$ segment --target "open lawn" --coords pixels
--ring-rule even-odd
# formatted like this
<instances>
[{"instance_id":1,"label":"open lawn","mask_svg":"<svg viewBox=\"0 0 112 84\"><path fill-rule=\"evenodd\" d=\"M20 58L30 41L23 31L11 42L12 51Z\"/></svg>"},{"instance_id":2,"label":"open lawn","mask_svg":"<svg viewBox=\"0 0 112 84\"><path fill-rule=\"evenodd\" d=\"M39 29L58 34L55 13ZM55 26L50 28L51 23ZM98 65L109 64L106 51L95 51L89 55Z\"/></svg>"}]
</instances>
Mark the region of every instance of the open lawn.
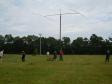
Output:
<instances>
[{"instance_id":1,"label":"open lawn","mask_svg":"<svg viewBox=\"0 0 112 84\"><path fill-rule=\"evenodd\" d=\"M26 59L26 62L22 63L19 55L5 55L4 59L3 57L3 62L4 63L0 64L0 84L112 84L112 56L110 59L110 63L108 64L104 64L105 56L101 55L78 55L68 56L70 55L64 56L64 61L46 61L46 56L32 56L28 55Z\"/></svg>"}]
</instances>

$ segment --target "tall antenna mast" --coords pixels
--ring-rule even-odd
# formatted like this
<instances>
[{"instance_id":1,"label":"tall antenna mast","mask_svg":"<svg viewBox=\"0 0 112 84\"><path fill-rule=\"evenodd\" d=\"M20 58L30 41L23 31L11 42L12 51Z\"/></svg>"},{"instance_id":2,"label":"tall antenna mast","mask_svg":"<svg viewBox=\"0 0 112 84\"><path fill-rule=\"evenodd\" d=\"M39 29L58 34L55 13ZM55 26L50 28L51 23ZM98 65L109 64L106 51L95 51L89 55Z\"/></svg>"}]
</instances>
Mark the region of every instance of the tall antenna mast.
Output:
<instances>
[{"instance_id":1,"label":"tall antenna mast","mask_svg":"<svg viewBox=\"0 0 112 84\"><path fill-rule=\"evenodd\" d=\"M61 9L60 11L60 42L61 40Z\"/></svg>"},{"instance_id":2,"label":"tall antenna mast","mask_svg":"<svg viewBox=\"0 0 112 84\"><path fill-rule=\"evenodd\" d=\"M82 14L78 12L66 13L61 13L61 9L59 14L57 14L47 15L43 17L54 16L59 15L60 17L60 41L61 43L62 35L62 15L67 15L74 14L78 14L82 15Z\"/></svg>"}]
</instances>

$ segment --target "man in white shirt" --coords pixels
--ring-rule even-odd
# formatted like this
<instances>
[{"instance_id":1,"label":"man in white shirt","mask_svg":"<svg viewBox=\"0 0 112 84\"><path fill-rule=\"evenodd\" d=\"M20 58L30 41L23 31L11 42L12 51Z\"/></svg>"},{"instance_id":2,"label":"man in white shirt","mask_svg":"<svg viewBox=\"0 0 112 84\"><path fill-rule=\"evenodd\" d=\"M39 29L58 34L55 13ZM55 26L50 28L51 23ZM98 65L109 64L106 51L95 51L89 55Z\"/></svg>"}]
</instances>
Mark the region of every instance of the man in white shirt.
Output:
<instances>
[{"instance_id":1,"label":"man in white shirt","mask_svg":"<svg viewBox=\"0 0 112 84\"><path fill-rule=\"evenodd\" d=\"M4 51L3 49L1 52L0 50L0 60L2 64L2 58L4 54L3 55Z\"/></svg>"},{"instance_id":2,"label":"man in white shirt","mask_svg":"<svg viewBox=\"0 0 112 84\"><path fill-rule=\"evenodd\" d=\"M46 54L48 57L50 54L48 50Z\"/></svg>"},{"instance_id":3,"label":"man in white shirt","mask_svg":"<svg viewBox=\"0 0 112 84\"><path fill-rule=\"evenodd\" d=\"M52 61L53 60L51 56L50 57L50 52L48 50L46 53L47 57L47 61Z\"/></svg>"}]
</instances>

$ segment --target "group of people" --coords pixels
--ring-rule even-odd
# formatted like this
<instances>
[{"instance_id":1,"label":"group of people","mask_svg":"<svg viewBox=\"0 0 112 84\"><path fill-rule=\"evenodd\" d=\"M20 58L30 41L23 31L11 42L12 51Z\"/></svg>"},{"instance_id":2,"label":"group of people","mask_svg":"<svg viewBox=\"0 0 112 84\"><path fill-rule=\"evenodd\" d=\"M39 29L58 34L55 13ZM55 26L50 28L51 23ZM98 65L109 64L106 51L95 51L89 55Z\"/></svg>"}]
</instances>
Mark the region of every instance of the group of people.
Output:
<instances>
[{"instance_id":1,"label":"group of people","mask_svg":"<svg viewBox=\"0 0 112 84\"><path fill-rule=\"evenodd\" d=\"M54 50L52 58L49 51L47 51L46 55L47 53L47 60L49 61L53 61L57 60L57 57L59 57L59 60L62 61L63 61L63 56L64 54L62 48L59 52L58 54L56 50L55 52ZM110 51L111 50L107 49L105 55L106 53L105 63L109 63L110 55ZM25 62L25 59L26 55L24 51L22 51L21 56L22 54L21 58L22 62ZM1 50L0 53L0 63L2 63L2 59L4 55L4 50Z\"/></svg>"},{"instance_id":2,"label":"group of people","mask_svg":"<svg viewBox=\"0 0 112 84\"><path fill-rule=\"evenodd\" d=\"M48 50L46 54L47 54L47 60L49 61L53 61L57 60L58 55L59 55L59 60L62 61L63 61L63 54L64 56L63 50L60 50L58 54L57 51L55 51L53 52L53 56L51 58L50 53Z\"/></svg>"},{"instance_id":3,"label":"group of people","mask_svg":"<svg viewBox=\"0 0 112 84\"><path fill-rule=\"evenodd\" d=\"M0 63L2 63L3 58L4 54L4 50L1 50L0 53ZM22 62L25 62L25 59L26 55L24 51L23 50L21 54L22 56L21 55Z\"/></svg>"}]
</instances>

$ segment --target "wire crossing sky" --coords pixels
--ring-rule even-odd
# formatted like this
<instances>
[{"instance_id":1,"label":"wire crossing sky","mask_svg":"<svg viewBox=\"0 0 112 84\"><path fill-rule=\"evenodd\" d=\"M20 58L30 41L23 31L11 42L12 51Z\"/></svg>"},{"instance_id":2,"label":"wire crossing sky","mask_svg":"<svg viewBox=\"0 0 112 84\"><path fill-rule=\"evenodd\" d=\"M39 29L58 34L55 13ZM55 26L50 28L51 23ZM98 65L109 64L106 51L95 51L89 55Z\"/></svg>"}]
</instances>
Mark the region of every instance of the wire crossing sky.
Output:
<instances>
[{"instance_id":1,"label":"wire crossing sky","mask_svg":"<svg viewBox=\"0 0 112 84\"><path fill-rule=\"evenodd\" d=\"M2 35L9 34L22 36L27 35L39 35L40 32L42 35L47 37L52 36L58 38L59 38L59 16L53 17L43 17L46 15L59 14L61 8L61 12L64 13L70 13L79 12L86 17L84 17L80 15L66 15L62 16L62 37L67 36L73 38L73 39L79 36L86 37L92 36L90 35L93 34L93 33L101 36L105 38L107 38L110 36L112 36L111 34L112 32L112 0L0 0L0 34L4 34Z\"/></svg>"}]
</instances>

